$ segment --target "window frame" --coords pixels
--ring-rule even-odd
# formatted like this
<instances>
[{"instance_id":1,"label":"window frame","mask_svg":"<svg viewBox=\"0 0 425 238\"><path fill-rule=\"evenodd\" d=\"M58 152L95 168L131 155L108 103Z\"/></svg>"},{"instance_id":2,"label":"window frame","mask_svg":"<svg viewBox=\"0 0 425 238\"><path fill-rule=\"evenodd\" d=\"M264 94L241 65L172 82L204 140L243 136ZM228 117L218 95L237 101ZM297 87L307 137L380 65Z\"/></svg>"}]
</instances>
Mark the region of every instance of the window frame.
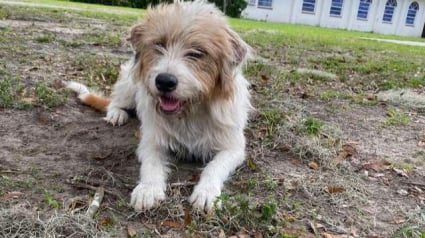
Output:
<instances>
[{"instance_id":1,"label":"window frame","mask_svg":"<svg viewBox=\"0 0 425 238\"><path fill-rule=\"evenodd\" d=\"M303 0L302 7L302 13L307 14L315 14L316 6L316 0ZM307 5L312 5L312 9L307 9Z\"/></svg>"},{"instance_id":2,"label":"window frame","mask_svg":"<svg viewBox=\"0 0 425 238\"><path fill-rule=\"evenodd\" d=\"M397 1L395 0L387 0L386 4L385 5L384 12L382 18L382 22L387 24L391 24L393 23L393 19L396 7L397 7Z\"/></svg>"},{"instance_id":3,"label":"window frame","mask_svg":"<svg viewBox=\"0 0 425 238\"><path fill-rule=\"evenodd\" d=\"M258 0L257 3L257 8L268 9L272 9L273 7L273 0ZM260 3L267 3L270 2L270 5L260 5Z\"/></svg>"},{"instance_id":4,"label":"window frame","mask_svg":"<svg viewBox=\"0 0 425 238\"><path fill-rule=\"evenodd\" d=\"M374 0L360 0L359 3L359 5L357 11L357 20L359 20L368 21L370 6L372 5L372 1ZM365 11L364 9L366 6L367 4L367 8ZM360 14L362 14L362 15L361 17ZM364 15L366 16L362 17Z\"/></svg>"},{"instance_id":5,"label":"window frame","mask_svg":"<svg viewBox=\"0 0 425 238\"><path fill-rule=\"evenodd\" d=\"M342 11L344 3L344 0L331 0L331 6L329 10L329 15L332 17L342 17ZM338 12L337 14L333 13L332 14L332 10L336 10Z\"/></svg>"},{"instance_id":6,"label":"window frame","mask_svg":"<svg viewBox=\"0 0 425 238\"><path fill-rule=\"evenodd\" d=\"M418 2L414 1L409 6L406 17L405 21L405 25L408 26L414 26L415 24L416 17L419 10L419 6ZM413 10L414 12L413 17L411 13ZM408 23L409 19L411 19L411 24L409 21ZM414 7L413 9L411 8ZM409 15L410 13L410 17Z\"/></svg>"}]
</instances>

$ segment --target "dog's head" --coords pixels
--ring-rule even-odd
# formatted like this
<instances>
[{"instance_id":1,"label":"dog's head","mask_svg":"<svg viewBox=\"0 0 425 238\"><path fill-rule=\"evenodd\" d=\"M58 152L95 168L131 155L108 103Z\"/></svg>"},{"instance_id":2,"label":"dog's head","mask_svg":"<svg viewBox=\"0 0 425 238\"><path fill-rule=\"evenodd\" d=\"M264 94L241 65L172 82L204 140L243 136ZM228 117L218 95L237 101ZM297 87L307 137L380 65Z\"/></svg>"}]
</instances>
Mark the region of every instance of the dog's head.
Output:
<instances>
[{"instance_id":1,"label":"dog's head","mask_svg":"<svg viewBox=\"0 0 425 238\"><path fill-rule=\"evenodd\" d=\"M149 92L154 98L160 111L169 115L175 115L184 111L192 105L210 100L232 100L235 88L235 81L234 77L239 67L245 60L251 48L228 26L225 16L213 5L203 1L185 2L177 1L173 4L163 5L148 9L144 21L132 27L130 41L136 53L136 80L142 80Z\"/></svg>"}]
</instances>

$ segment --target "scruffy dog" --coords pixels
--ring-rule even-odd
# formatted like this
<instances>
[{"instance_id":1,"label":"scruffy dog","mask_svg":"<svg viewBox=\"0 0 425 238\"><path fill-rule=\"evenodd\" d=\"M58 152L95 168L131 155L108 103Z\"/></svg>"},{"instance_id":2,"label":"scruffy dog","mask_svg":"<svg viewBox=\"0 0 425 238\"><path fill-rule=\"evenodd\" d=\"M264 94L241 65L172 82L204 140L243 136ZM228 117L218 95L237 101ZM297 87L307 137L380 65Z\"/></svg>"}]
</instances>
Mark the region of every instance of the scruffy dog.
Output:
<instances>
[{"instance_id":1,"label":"scruffy dog","mask_svg":"<svg viewBox=\"0 0 425 238\"><path fill-rule=\"evenodd\" d=\"M113 125L121 125L127 121L128 115L125 109L136 109L138 116L142 123L141 127L142 137L137 152L138 158L141 163L139 183L131 195L131 205L137 210L149 209L165 198L167 176L170 170L167 164L174 158L191 159L195 158L208 163L201 174L200 179L189 199L195 208L209 211L213 206L214 201L220 193L225 181L245 159L245 144L244 129L250 108L248 84L240 69L250 51L250 47L228 26L225 16L213 5L202 1L186 2L176 1L172 4L164 4L147 10L144 20L132 28L130 42L136 54L121 68L120 78L114 86L111 99L104 99L91 93L85 86L75 82L69 82L67 86L77 92L82 102L99 109L107 110L105 120Z\"/></svg>"}]
</instances>

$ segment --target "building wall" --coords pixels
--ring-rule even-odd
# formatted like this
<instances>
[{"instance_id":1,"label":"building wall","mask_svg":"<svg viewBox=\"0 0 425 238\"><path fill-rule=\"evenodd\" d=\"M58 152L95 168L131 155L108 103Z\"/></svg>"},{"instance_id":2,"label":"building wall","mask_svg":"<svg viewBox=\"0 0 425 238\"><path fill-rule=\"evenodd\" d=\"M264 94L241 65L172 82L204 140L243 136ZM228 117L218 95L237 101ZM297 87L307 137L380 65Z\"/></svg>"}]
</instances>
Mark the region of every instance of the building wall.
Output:
<instances>
[{"instance_id":1,"label":"building wall","mask_svg":"<svg viewBox=\"0 0 425 238\"><path fill-rule=\"evenodd\" d=\"M357 19L357 14L360 0L344 0L343 6L341 12L341 16L330 16L331 0L316 0L315 10L314 13L303 13L302 8L303 0L274 0L271 8L266 9L258 7L258 0L251 0L256 5L248 5L242 15L247 18L266 21L292 23L344 29L378 33L385 34L391 34L420 37L424 28L425 20L425 0L402 0L397 0L397 6L394 11L392 22L388 23L383 22L383 16L387 0L372 0L369 10L367 20ZM415 1L420 5L415 20L414 25L409 26L405 24L407 14L410 4Z\"/></svg>"}]
</instances>

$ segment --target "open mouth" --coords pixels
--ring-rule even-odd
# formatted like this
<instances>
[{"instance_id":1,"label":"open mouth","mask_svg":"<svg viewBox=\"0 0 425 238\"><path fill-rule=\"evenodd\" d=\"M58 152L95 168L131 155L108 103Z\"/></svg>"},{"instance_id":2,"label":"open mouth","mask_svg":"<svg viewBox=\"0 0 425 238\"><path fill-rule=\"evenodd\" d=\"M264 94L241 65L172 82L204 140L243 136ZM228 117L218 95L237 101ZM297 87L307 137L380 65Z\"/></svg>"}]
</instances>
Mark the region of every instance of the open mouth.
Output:
<instances>
[{"instance_id":1,"label":"open mouth","mask_svg":"<svg viewBox=\"0 0 425 238\"><path fill-rule=\"evenodd\" d=\"M178 112L181 111L184 102L170 95L164 95L159 97L159 106L162 112L166 113L167 114L173 114Z\"/></svg>"}]
</instances>

